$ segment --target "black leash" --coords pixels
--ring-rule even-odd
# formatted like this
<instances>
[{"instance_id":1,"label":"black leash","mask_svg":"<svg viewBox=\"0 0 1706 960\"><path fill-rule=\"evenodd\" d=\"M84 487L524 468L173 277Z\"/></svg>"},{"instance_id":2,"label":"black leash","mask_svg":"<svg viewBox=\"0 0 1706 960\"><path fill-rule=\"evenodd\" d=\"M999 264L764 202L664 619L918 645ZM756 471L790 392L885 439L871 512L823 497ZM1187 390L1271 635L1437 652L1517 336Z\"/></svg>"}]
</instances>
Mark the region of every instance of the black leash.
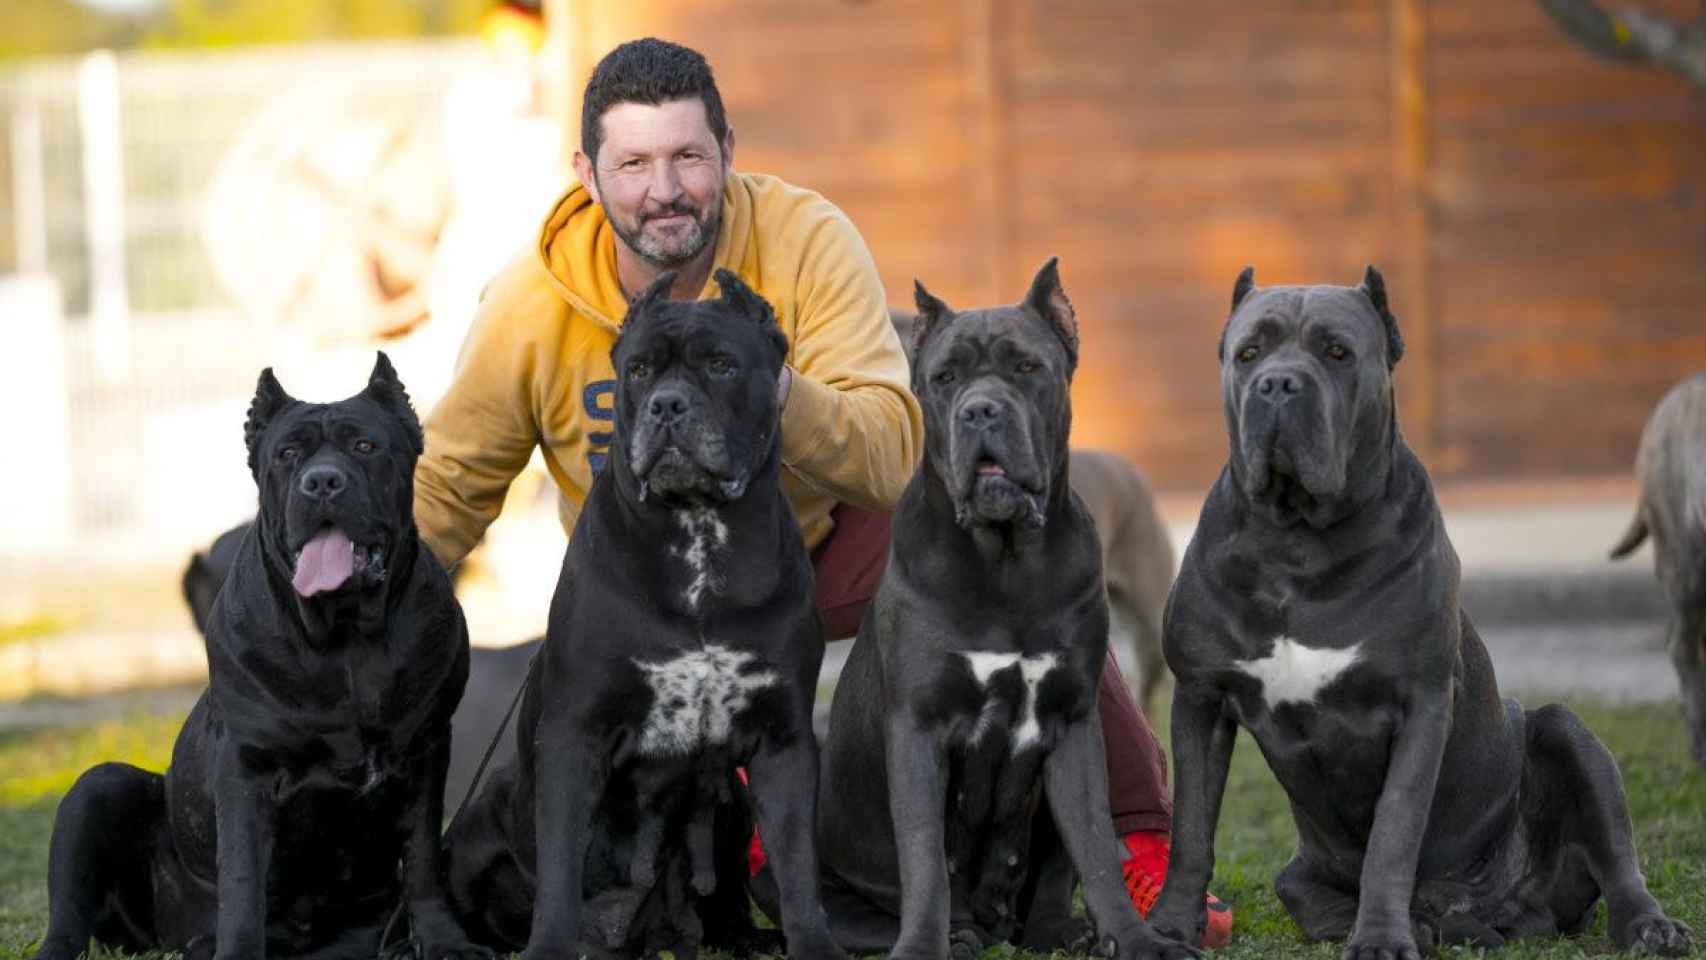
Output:
<instances>
[{"instance_id":1,"label":"black leash","mask_svg":"<svg viewBox=\"0 0 1706 960\"><path fill-rule=\"evenodd\" d=\"M542 644L530 658L528 671L512 699L498 730L488 745L478 765L464 796L453 813L443 832L447 834L452 829L470 801L482 779L491 759L509 726L514 714L525 691L535 675L543 648ZM384 929L379 946L379 955L385 956L395 927L402 916L406 903L400 900Z\"/></svg>"}]
</instances>

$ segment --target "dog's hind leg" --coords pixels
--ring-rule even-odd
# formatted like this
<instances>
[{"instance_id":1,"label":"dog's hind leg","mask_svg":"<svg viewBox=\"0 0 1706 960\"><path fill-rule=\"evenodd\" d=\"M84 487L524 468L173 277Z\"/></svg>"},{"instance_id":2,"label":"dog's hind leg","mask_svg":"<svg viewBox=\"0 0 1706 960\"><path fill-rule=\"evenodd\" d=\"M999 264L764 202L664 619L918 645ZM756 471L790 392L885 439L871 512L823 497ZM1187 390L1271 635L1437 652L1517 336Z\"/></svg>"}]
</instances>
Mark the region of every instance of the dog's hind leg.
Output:
<instances>
[{"instance_id":1,"label":"dog's hind leg","mask_svg":"<svg viewBox=\"0 0 1706 960\"><path fill-rule=\"evenodd\" d=\"M1343 940L1349 937L1354 927L1359 902L1354 892L1348 893L1319 876L1316 869L1297 855L1275 878L1276 894L1308 940Z\"/></svg>"},{"instance_id":2,"label":"dog's hind leg","mask_svg":"<svg viewBox=\"0 0 1706 960\"><path fill-rule=\"evenodd\" d=\"M1689 601L1680 605L1669 626L1667 638L1667 647L1678 677L1685 724L1688 733L1690 754L1696 763L1706 765L1706 596L1691 602L1702 611L1694 612Z\"/></svg>"},{"instance_id":3,"label":"dog's hind leg","mask_svg":"<svg viewBox=\"0 0 1706 960\"><path fill-rule=\"evenodd\" d=\"M48 878L50 922L34 960L74 960L88 949L90 937L135 953L157 946L152 878L154 848L165 822L164 776L125 764L104 762L82 774L58 806L50 845Z\"/></svg>"},{"instance_id":4,"label":"dog's hind leg","mask_svg":"<svg viewBox=\"0 0 1706 960\"><path fill-rule=\"evenodd\" d=\"M1046 804L1038 804L1032 824L1029 867L1019 906L1023 922L1020 945L1026 949L1047 953L1058 951L1086 953L1093 944L1093 928L1087 921L1072 915L1072 902L1076 876L1071 860L1054 824L1052 813Z\"/></svg>"},{"instance_id":5,"label":"dog's hind leg","mask_svg":"<svg viewBox=\"0 0 1706 960\"><path fill-rule=\"evenodd\" d=\"M1576 929L1593 902L1579 872L1583 868L1607 901L1610 937L1620 950L1638 946L1663 955L1681 955L1690 949L1690 930L1667 917L1648 890L1638 865L1627 801L1615 762L1602 743L1565 707L1555 704L1527 712L1522 812L1532 845L1549 842L1567 850L1580 850L1581 857L1566 856L1550 890L1552 912L1560 929ZM1552 851L1535 850L1536 857Z\"/></svg>"}]
</instances>

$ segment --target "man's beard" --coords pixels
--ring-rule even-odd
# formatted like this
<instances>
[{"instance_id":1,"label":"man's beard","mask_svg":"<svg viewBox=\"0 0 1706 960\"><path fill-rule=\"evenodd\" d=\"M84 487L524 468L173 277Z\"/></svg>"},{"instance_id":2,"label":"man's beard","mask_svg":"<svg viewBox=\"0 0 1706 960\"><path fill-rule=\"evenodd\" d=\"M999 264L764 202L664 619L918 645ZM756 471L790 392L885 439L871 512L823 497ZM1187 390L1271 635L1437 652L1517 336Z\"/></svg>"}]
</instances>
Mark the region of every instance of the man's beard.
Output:
<instances>
[{"instance_id":1,"label":"man's beard","mask_svg":"<svg viewBox=\"0 0 1706 960\"><path fill-rule=\"evenodd\" d=\"M607 219L618 236L629 248L650 264L661 269L675 268L687 264L703 252L716 236L720 226L721 194L716 201L704 214L685 202L679 202L640 214L636 223L627 225L605 208ZM677 215L687 215L691 224L685 232L677 232L671 238L663 239L646 233L645 226L648 221Z\"/></svg>"}]
</instances>

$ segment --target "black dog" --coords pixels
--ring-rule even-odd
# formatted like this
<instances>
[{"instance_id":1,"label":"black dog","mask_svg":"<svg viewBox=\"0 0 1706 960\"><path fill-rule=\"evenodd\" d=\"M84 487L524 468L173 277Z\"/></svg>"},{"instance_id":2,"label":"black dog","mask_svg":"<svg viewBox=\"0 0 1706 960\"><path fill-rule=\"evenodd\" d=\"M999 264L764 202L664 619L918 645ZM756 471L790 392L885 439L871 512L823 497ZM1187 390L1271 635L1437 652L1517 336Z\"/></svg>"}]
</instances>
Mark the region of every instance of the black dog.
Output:
<instances>
[{"instance_id":1,"label":"black dog","mask_svg":"<svg viewBox=\"0 0 1706 960\"><path fill-rule=\"evenodd\" d=\"M787 347L769 305L726 269L716 272L721 298L695 304L664 299L674 274L665 273L634 302L611 354L618 377L612 457L592 485L568 547L537 670L529 677L517 725L517 761L491 775L450 833L452 896L478 939L535 957L566 956L577 949L621 955L669 949L685 960L703 943L744 951L751 938L744 847L751 830L734 766L745 763L770 860L783 892L782 919L790 956L838 958L818 897L813 834L818 760L810 716L823 644L812 601L812 570L781 488L776 382Z\"/></svg>"},{"instance_id":2,"label":"black dog","mask_svg":"<svg viewBox=\"0 0 1706 960\"><path fill-rule=\"evenodd\" d=\"M415 938L427 958L485 955L467 943L441 892L440 822L450 719L466 679L468 646L465 626L445 573L418 540L412 518L412 474L422 443L421 428L388 360L381 354L365 391L337 404L309 404L289 397L269 370L262 373L245 430L250 465L260 491L258 520L239 543L206 625L211 682L183 726L165 776L110 762L86 771L59 806L49 854L50 926L37 957L70 960L86 950L90 937L123 948L180 950L192 956L374 957L386 921L400 900L408 904Z\"/></svg>"},{"instance_id":3,"label":"black dog","mask_svg":"<svg viewBox=\"0 0 1706 960\"><path fill-rule=\"evenodd\" d=\"M1171 870L1150 922L1176 936L1202 930L1204 892L1213 868L1213 835L1237 727L1249 729L1288 795L1298 831L1298 853L1276 880L1278 895L1308 937L1349 940L1349 960L1412 958L1438 941L1493 946L1518 937L1580 931L1603 894L1615 944L1674 954L1689 950L1689 930L1664 916L1639 872L1621 779L1609 753L1568 709L1554 705L1526 712L1513 700L1501 701L1487 652L1459 602L1459 562L1445 531L1429 478L1398 430L1391 374L1404 349L1380 274L1371 267L1360 287L1255 287L1250 269L1239 276L1222 342L1221 384L1232 455L1208 497L1168 605L1165 630L1166 657L1177 679L1172 730L1176 776Z\"/></svg>"},{"instance_id":4,"label":"black dog","mask_svg":"<svg viewBox=\"0 0 1706 960\"><path fill-rule=\"evenodd\" d=\"M540 644L542 637L503 648L471 647L466 685L452 721L450 759L444 785L444 810L454 812L465 798L488 748L492 747ZM206 638L212 605L239 553L239 549L254 523L248 520L222 533L204 550L193 554L181 578L182 592L197 630ZM514 741L507 738L497 742L491 763L500 764L514 758ZM461 565L449 572L453 588L457 583Z\"/></svg>"},{"instance_id":5,"label":"black dog","mask_svg":"<svg viewBox=\"0 0 1706 960\"><path fill-rule=\"evenodd\" d=\"M1075 868L1102 948L1119 958L1194 957L1196 949L1164 940L1143 923L1123 887L1106 786L1106 764L1095 696L1107 647L1108 615L1098 542L1091 518L1068 484L1069 381L1077 359L1077 322L1050 259L1019 305L956 313L920 286L912 387L925 409L925 460L896 507L891 561L834 694L818 829L833 931L849 950L893 949L894 957L975 956L988 941L1013 940L1043 951L1078 944L1087 930L1070 916Z\"/></svg>"}]
</instances>

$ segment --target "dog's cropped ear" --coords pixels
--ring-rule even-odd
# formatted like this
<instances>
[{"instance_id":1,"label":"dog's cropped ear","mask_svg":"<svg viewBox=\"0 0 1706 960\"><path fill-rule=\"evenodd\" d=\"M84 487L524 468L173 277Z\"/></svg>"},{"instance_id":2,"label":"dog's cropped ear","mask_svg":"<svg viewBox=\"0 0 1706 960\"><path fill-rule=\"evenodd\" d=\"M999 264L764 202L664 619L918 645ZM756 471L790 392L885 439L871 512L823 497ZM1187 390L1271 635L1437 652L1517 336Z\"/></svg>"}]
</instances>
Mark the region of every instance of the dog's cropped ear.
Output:
<instances>
[{"instance_id":1,"label":"dog's cropped ear","mask_svg":"<svg viewBox=\"0 0 1706 960\"><path fill-rule=\"evenodd\" d=\"M1051 327L1066 347L1069 363L1069 372L1076 367L1079 345L1078 326L1074 310L1061 285L1058 268L1058 257L1051 257L1038 271L1025 298L1025 304L1033 308Z\"/></svg>"},{"instance_id":2,"label":"dog's cropped ear","mask_svg":"<svg viewBox=\"0 0 1706 960\"><path fill-rule=\"evenodd\" d=\"M788 342L776 320L774 309L769 301L748 285L735 273L725 268L718 268L714 275L724 301L756 322L766 331L779 356L785 360L788 350Z\"/></svg>"},{"instance_id":3,"label":"dog's cropped ear","mask_svg":"<svg viewBox=\"0 0 1706 960\"><path fill-rule=\"evenodd\" d=\"M421 424L407 393L387 355L383 351L379 351L368 383L363 393L402 422L411 442L414 453L418 457L424 450L424 439Z\"/></svg>"},{"instance_id":4,"label":"dog's cropped ear","mask_svg":"<svg viewBox=\"0 0 1706 960\"><path fill-rule=\"evenodd\" d=\"M272 368L268 366L260 374L255 395L250 404L244 430L249 465L252 474L258 476L259 453L260 439L273 419L281 412L297 401L286 392L274 374Z\"/></svg>"},{"instance_id":5,"label":"dog's cropped ear","mask_svg":"<svg viewBox=\"0 0 1706 960\"><path fill-rule=\"evenodd\" d=\"M625 320L633 318L659 301L665 298L677 276L676 271L665 271L656 277L652 283L630 302Z\"/></svg>"},{"instance_id":6,"label":"dog's cropped ear","mask_svg":"<svg viewBox=\"0 0 1706 960\"><path fill-rule=\"evenodd\" d=\"M924 344L940 325L952 318L954 312L946 303L929 292L922 282L915 278L915 302L917 313L914 321L912 335L911 354L915 359L921 351Z\"/></svg>"},{"instance_id":7,"label":"dog's cropped ear","mask_svg":"<svg viewBox=\"0 0 1706 960\"><path fill-rule=\"evenodd\" d=\"M1384 324L1387 343L1387 353L1388 369L1394 368L1404 354L1404 344L1395 315L1389 309L1386 289L1383 276L1375 266L1371 264L1366 267L1364 278L1358 288L1367 296Z\"/></svg>"},{"instance_id":8,"label":"dog's cropped ear","mask_svg":"<svg viewBox=\"0 0 1706 960\"><path fill-rule=\"evenodd\" d=\"M1224 361L1225 335L1231 316L1255 288L1253 266L1247 265L1240 273L1235 282L1228 319L1228 324L1224 325L1217 348L1217 360Z\"/></svg>"}]
</instances>

